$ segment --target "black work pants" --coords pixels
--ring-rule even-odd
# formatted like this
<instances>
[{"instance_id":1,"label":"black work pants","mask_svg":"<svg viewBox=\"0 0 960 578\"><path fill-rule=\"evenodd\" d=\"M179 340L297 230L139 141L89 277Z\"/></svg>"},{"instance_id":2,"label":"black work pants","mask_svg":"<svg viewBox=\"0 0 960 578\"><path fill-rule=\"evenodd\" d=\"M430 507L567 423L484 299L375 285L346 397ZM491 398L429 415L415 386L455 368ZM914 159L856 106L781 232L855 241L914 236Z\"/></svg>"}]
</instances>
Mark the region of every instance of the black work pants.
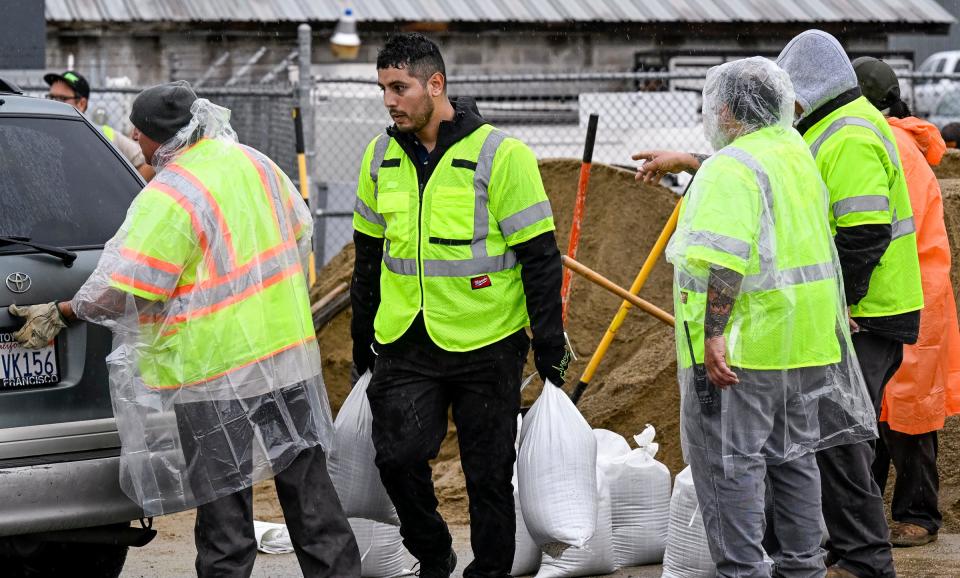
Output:
<instances>
[{"instance_id":1,"label":"black work pants","mask_svg":"<svg viewBox=\"0 0 960 578\"><path fill-rule=\"evenodd\" d=\"M509 576L515 549L515 518L512 483L521 375L530 341L525 333L520 331L502 340L477 350L457 353L445 351L431 343L402 339L390 345L377 344L378 357L367 392L373 417L372 437L377 453L376 461L382 481L397 511L406 548L426 567L446 563L452 541L447 526L438 511L429 461L436 457L447 430L448 409L452 406L469 500L471 542L475 559L463 572L464 578L499 578Z\"/></svg>"},{"instance_id":2,"label":"black work pants","mask_svg":"<svg viewBox=\"0 0 960 578\"><path fill-rule=\"evenodd\" d=\"M913 435L891 430L887 422L881 422L879 426L880 432L873 469L874 475L881 492L885 491L891 461L894 466L896 473L891 509L893 521L913 524L924 528L931 533L937 533L942 525L942 516L938 506L939 477L937 468L938 438L936 431Z\"/></svg>"},{"instance_id":3,"label":"black work pants","mask_svg":"<svg viewBox=\"0 0 960 578\"><path fill-rule=\"evenodd\" d=\"M823 512L830 538L826 548L839 559L838 565L862 578L895 576L889 534L881 491L873 477L874 442L862 442L830 448L817 453L821 477ZM901 365L903 350L902 343L882 336L860 331L852 336L853 343L871 399L878 416L885 385Z\"/></svg>"},{"instance_id":4,"label":"black work pants","mask_svg":"<svg viewBox=\"0 0 960 578\"><path fill-rule=\"evenodd\" d=\"M304 577L360 577L360 556L357 544L328 473L324 451L319 445L301 451L289 460L282 456L274 462L290 463L274 479L279 500L297 557ZM252 476L254 425L278 437L287 430L275 404L270 401L274 394L240 401L232 400L186 403L175 406L184 453L190 466L187 473L192 487L201 488L223 484L241 483ZM196 569L199 578L228 577L249 577L258 552L253 523L253 489L247 488L203 504L196 509L195 540L197 550ZM309 422L311 409L306 400L302 384L285 388L281 395L289 416L300 432L311 433ZM220 427L211 427L226 420L232 413L239 413L242 408L254 408L247 417L230 420L230 435L216 435ZM211 424L209 435L199 435L200 424Z\"/></svg>"}]
</instances>

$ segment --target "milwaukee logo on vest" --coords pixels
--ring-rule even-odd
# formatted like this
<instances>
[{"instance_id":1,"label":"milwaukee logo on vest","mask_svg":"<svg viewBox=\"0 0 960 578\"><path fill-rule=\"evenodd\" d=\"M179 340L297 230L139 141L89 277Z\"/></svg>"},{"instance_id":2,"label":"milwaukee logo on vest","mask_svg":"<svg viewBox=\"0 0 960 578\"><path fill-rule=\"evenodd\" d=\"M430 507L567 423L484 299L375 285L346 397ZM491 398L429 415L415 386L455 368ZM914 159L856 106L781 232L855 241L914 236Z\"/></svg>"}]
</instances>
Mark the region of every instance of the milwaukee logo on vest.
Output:
<instances>
[{"instance_id":1,"label":"milwaukee logo on vest","mask_svg":"<svg viewBox=\"0 0 960 578\"><path fill-rule=\"evenodd\" d=\"M487 275L471 278L471 286L473 290L481 289L492 286L491 278Z\"/></svg>"}]
</instances>

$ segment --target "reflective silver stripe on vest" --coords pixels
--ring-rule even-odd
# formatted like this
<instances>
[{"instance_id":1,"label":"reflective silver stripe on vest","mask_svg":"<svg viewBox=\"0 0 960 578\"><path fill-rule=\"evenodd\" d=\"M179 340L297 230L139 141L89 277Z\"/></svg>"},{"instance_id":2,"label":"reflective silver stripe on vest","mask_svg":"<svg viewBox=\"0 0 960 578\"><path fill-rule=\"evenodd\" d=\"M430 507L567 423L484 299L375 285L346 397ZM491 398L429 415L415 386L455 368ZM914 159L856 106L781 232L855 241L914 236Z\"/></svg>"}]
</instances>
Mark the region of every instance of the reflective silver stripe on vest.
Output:
<instances>
[{"instance_id":1,"label":"reflective silver stripe on vest","mask_svg":"<svg viewBox=\"0 0 960 578\"><path fill-rule=\"evenodd\" d=\"M751 245L745 241L732 237L708 231L699 230L693 231L688 235L688 244L726 253L742 259L745 261L749 259L751 251Z\"/></svg>"},{"instance_id":2,"label":"reflective silver stripe on vest","mask_svg":"<svg viewBox=\"0 0 960 578\"><path fill-rule=\"evenodd\" d=\"M177 285L182 273L173 273L155 268L145 263L126 258L122 258L119 263L117 273L139 282L142 282L156 287L163 296L168 296L173 292ZM118 282L124 283L123 279L117 279Z\"/></svg>"},{"instance_id":3,"label":"reflective silver stripe on vest","mask_svg":"<svg viewBox=\"0 0 960 578\"><path fill-rule=\"evenodd\" d=\"M773 252L775 245L773 214L773 195L769 177L757 160L747 152L736 147L729 146L716 153L736 159L754 173L761 191L763 205L758 246L760 271L756 274L746 276L741 286L741 291L750 292L772 290L788 286L836 278L833 262L821 263L781 270L777 269ZM746 246L746 255L749 256L749 245L741 240L698 230L690 235L695 238L699 235L707 235L705 247L717 248L719 238L729 243L729 253L736 255L735 249L741 251L741 256ZM707 280L695 278L684 272L677 270L677 282L682 289L702 293L707 292Z\"/></svg>"},{"instance_id":4,"label":"reflective silver stripe on vest","mask_svg":"<svg viewBox=\"0 0 960 578\"><path fill-rule=\"evenodd\" d=\"M886 196L880 195L865 195L841 199L833 203L832 209L834 217L838 219L842 216L853 213L881 211L889 211L889 200Z\"/></svg>"},{"instance_id":5,"label":"reflective silver stripe on vest","mask_svg":"<svg viewBox=\"0 0 960 578\"><path fill-rule=\"evenodd\" d=\"M168 185L185 197L189 203L193 206L209 245L208 249L214 264L216 276L226 275L230 270L230 265L228 261L229 252L224 231L219 230L218 224L205 194L188 179L174 171L173 167L169 167L158 175L158 182ZM180 167L180 170L187 170Z\"/></svg>"},{"instance_id":6,"label":"reflective silver stripe on vest","mask_svg":"<svg viewBox=\"0 0 960 578\"><path fill-rule=\"evenodd\" d=\"M759 273L745 277L741 286L742 292L753 292L780 289L787 286L803 284L836 278L836 273L832 263L820 263L777 271L770 274ZM677 270L676 274L678 286L682 289L698 293L707 293L708 280L694 277L683 271Z\"/></svg>"},{"instance_id":7,"label":"reflective silver stripe on vest","mask_svg":"<svg viewBox=\"0 0 960 578\"><path fill-rule=\"evenodd\" d=\"M256 164L258 169L262 170L266 179L266 183L269 188L266 192L270 195L273 202L272 205L275 212L280 231L281 237L286 238L289 230L290 232L285 206L283 194L280 192L284 190L279 181L279 177L274 169L272 162L261 153L245 145L240 145L247 153L250 160Z\"/></svg>"},{"instance_id":8,"label":"reflective silver stripe on vest","mask_svg":"<svg viewBox=\"0 0 960 578\"><path fill-rule=\"evenodd\" d=\"M508 250L505 254L464 260L424 260L424 277L458 277L475 276L507 270L516 266L517 262L515 254L512 250Z\"/></svg>"},{"instance_id":9,"label":"reflective silver stripe on vest","mask_svg":"<svg viewBox=\"0 0 960 578\"><path fill-rule=\"evenodd\" d=\"M377 137L377 139L371 161L370 170L370 175L374 185L374 199L378 198L378 179L380 166L384 160L391 138L388 134L384 133Z\"/></svg>"},{"instance_id":10,"label":"reflective silver stripe on vest","mask_svg":"<svg viewBox=\"0 0 960 578\"><path fill-rule=\"evenodd\" d=\"M355 212L368 221L379 225L385 227L386 223L384 218L381 214L377 213L368 207L359 196L357 196L354 209Z\"/></svg>"},{"instance_id":11,"label":"reflective silver stripe on vest","mask_svg":"<svg viewBox=\"0 0 960 578\"><path fill-rule=\"evenodd\" d=\"M406 258L395 258L390 255L390 240L386 238L384 248L383 261L388 270L395 274L402 275L415 276L419 273L416 259Z\"/></svg>"},{"instance_id":12,"label":"reflective silver stripe on vest","mask_svg":"<svg viewBox=\"0 0 960 578\"><path fill-rule=\"evenodd\" d=\"M185 294L169 299L165 305L164 316L168 318L176 317L206 307L212 306L242 294L248 290L253 289L289 268L294 267L299 267L299 254L297 246L293 245L260 262L238 267L238 271L248 267L254 274L242 274L236 275L228 281L213 286L196 288Z\"/></svg>"},{"instance_id":13,"label":"reflective silver stripe on vest","mask_svg":"<svg viewBox=\"0 0 960 578\"><path fill-rule=\"evenodd\" d=\"M535 223L552 217L552 212L549 200L532 205L498 222L502 235L506 238Z\"/></svg>"},{"instance_id":14,"label":"reflective silver stripe on vest","mask_svg":"<svg viewBox=\"0 0 960 578\"><path fill-rule=\"evenodd\" d=\"M857 117L841 117L830 124L826 130L818 137L810 147L815 159L820 148L827 139L845 126L858 126L872 131L882 142L886 149L891 162L900 170L900 164L899 157L896 145L887 138L879 128L869 121L865 119Z\"/></svg>"},{"instance_id":15,"label":"reflective silver stripe on vest","mask_svg":"<svg viewBox=\"0 0 960 578\"><path fill-rule=\"evenodd\" d=\"M894 240L916 232L914 218L910 217L902 220L895 220L892 224L892 236L891 240Z\"/></svg>"},{"instance_id":16,"label":"reflective silver stripe on vest","mask_svg":"<svg viewBox=\"0 0 960 578\"><path fill-rule=\"evenodd\" d=\"M775 247L775 238L773 234L774 224L774 202L771 184L767 173L754 157L742 149L735 147L729 146L716 153L721 155L728 156L741 163L753 172L761 191L763 209L760 216L760 232L758 242L758 253L761 273L775 268L775 257L771 249Z\"/></svg>"},{"instance_id":17,"label":"reflective silver stripe on vest","mask_svg":"<svg viewBox=\"0 0 960 578\"><path fill-rule=\"evenodd\" d=\"M487 257L486 240L489 230L489 217L488 206L489 196L488 189L493 167L494 158L499 147L506 138L506 134L494 128L487 136L482 146L477 159L477 165L474 175L474 185L475 197L473 237L471 245L471 251L474 259L481 259Z\"/></svg>"}]
</instances>

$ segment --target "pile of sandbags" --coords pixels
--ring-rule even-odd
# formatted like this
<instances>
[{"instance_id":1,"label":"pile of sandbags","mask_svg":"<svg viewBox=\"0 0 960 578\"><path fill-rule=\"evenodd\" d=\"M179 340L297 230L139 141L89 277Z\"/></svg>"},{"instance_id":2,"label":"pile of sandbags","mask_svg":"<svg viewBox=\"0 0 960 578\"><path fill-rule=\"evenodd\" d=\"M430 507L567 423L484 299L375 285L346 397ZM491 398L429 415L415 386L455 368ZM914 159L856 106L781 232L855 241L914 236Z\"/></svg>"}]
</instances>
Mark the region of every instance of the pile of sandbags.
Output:
<instances>
[{"instance_id":1,"label":"pile of sandbags","mask_svg":"<svg viewBox=\"0 0 960 578\"><path fill-rule=\"evenodd\" d=\"M716 575L716 568L710 555L701 513L695 491L691 472L689 466L676 476L673 494L670 504L667 544L663 562L663 578L711 578Z\"/></svg>"},{"instance_id":2,"label":"pile of sandbags","mask_svg":"<svg viewBox=\"0 0 960 578\"><path fill-rule=\"evenodd\" d=\"M534 570L533 550L526 538L527 533L542 553L536 578L568 578L608 574L622 566L658 563L662 560L667 534L671 479L667 467L656 461L655 430L650 426L635 438L639 448L632 450L624 437L606 430L592 430L563 392L551 386L545 388L523 422L518 464L520 516L517 525L517 549L513 575L523 575Z\"/></svg>"}]
</instances>

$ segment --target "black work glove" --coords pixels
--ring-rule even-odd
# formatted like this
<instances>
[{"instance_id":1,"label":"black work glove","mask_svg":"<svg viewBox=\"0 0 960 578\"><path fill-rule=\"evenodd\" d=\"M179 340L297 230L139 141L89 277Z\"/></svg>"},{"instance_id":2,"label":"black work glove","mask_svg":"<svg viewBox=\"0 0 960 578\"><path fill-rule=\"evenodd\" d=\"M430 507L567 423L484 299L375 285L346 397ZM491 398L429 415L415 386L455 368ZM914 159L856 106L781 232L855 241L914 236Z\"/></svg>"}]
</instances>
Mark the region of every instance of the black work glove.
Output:
<instances>
[{"instance_id":1,"label":"black work glove","mask_svg":"<svg viewBox=\"0 0 960 578\"><path fill-rule=\"evenodd\" d=\"M368 339L364 338L359 339L355 337L353 341L353 362L358 376L362 376L367 370L373 370L376 356L372 348L373 338Z\"/></svg>"},{"instance_id":2,"label":"black work glove","mask_svg":"<svg viewBox=\"0 0 960 578\"><path fill-rule=\"evenodd\" d=\"M548 379L555 386L560 387L564 385L566 372L572 358L569 350L566 346L565 339L562 335L557 339L546 340L542 342L534 342L534 360L538 373L545 384Z\"/></svg>"}]
</instances>

